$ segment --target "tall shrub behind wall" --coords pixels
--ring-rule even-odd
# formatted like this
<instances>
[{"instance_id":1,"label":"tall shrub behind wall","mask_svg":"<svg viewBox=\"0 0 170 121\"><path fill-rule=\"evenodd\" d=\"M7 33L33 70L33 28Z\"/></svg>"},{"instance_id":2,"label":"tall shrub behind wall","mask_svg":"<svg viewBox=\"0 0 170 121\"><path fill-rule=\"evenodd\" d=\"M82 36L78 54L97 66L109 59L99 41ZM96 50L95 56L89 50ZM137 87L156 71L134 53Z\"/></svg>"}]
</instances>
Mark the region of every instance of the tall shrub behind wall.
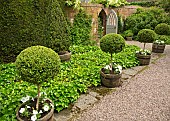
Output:
<instances>
[{"instance_id":1,"label":"tall shrub behind wall","mask_svg":"<svg viewBox=\"0 0 170 121\"><path fill-rule=\"evenodd\" d=\"M69 29L66 21L59 4L57 0L8 0L10 1L3 0L0 5L1 9L0 16L0 43L2 43L0 49L0 53L3 59L3 61L14 61L16 56L20 53L20 51L28 47L28 46L37 45L43 45L48 47L51 48L57 52L64 50L68 50L70 44L68 35L69 33Z\"/></svg>"}]
</instances>

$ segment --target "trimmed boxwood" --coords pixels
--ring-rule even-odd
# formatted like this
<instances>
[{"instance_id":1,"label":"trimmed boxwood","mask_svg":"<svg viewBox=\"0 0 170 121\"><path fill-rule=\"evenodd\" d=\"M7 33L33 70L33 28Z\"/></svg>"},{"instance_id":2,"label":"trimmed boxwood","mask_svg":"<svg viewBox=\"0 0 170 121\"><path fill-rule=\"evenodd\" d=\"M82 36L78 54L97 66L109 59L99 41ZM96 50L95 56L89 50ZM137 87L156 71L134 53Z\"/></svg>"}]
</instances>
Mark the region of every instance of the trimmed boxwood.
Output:
<instances>
[{"instance_id":1,"label":"trimmed boxwood","mask_svg":"<svg viewBox=\"0 0 170 121\"><path fill-rule=\"evenodd\" d=\"M156 34L153 30L147 29L143 29L141 30L140 30L137 36L137 40L140 42L144 43L144 48L142 49L145 49L145 44L148 43L152 43L155 39L156 38Z\"/></svg>"},{"instance_id":2,"label":"trimmed boxwood","mask_svg":"<svg viewBox=\"0 0 170 121\"><path fill-rule=\"evenodd\" d=\"M121 51L122 51L122 50L125 46L125 41L123 37L121 35L113 33L109 33L111 34L108 34L102 37L100 41L100 46L102 50L102 51L107 52L109 52L111 55L111 61L112 59L112 55L113 53L117 53Z\"/></svg>"},{"instance_id":3,"label":"trimmed boxwood","mask_svg":"<svg viewBox=\"0 0 170 121\"><path fill-rule=\"evenodd\" d=\"M155 28L155 32L160 35L170 35L170 29L169 25L165 23L160 23L162 24L158 24Z\"/></svg>"},{"instance_id":4,"label":"trimmed boxwood","mask_svg":"<svg viewBox=\"0 0 170 121\"><path fill-rule=\"evenodd\" d=\"M39 106L40 90L41 84L44 82L54 78L58 73L60 69L60 61L59 57L57 53L51 49L43 46L31 46L33 47L29 47L24 50L18 55L15 64L16 62L16 67L18 75L20 76L22 80L37 85L37 91L38 95L37 99L36 110L38 110Z\"/></svg>"},{"instance_id":5,"label":"trimmed boxwood","mask_svg":"<svg viewBox=\"0 0 170 121\"><path fill-rule=\"evenodd\" d=\"M1 10L0 15L0 44L0 55L2 56L3 60L8 62L11 61L15 61L15 57L24 49L31 46L36 45L41 45L46 46L53 49L54 50L58 53L60 51L68 50L70 43L69 35L70 31L63 13L57 0L43 0L39 1L35 0L27 0L23 1L19 0L11 0L7 1L2 1L0 5Z\"/></svg>"},{"instance_id":6,"label":"trimmed boxwood","mask_svg":"<svg viewBox=\"0 0 170 121\"><path fill-rule=\"evenodd\" d=\"M50 78L52 78L56 75L58 74L60 67L60 60L58 54L51 49L46 47L40 46L31 46L33 47L28 47L28 48L24 50L18 55L15 64L16 62L16 68L18 73L21 77L22 80L25 81L36 84L40 84L45 81L46 81Z\"/></svg>"}]
</instances>

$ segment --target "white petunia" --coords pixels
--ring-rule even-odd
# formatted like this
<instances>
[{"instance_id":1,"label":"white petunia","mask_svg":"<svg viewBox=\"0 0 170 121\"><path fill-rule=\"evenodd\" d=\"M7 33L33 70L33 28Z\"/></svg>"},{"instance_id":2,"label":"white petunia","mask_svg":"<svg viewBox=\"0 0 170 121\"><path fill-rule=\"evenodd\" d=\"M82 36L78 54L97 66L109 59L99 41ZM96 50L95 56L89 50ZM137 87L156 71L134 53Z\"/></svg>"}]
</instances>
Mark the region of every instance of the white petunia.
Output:
<instances>
[{"instance_id":1,"label":"white petunia","mask_svg":"<svg viewBox=\"0 0 170 121\"><path fill-rule=\"evenodd\" d=\"M37 119L36 115L32 115L31 117L31 121L36 121Z\"/></svg>"},{"instance_id":2,"label":"white petunia","mask_svg":"<svg viewBox=\"0 0 170 121\"><path fill-rule=\"evenodd\" d=\"M26 106L28 109L32 107L29 106Z\"/></svg>"},{"instance_id":3,"label":"white petunia","mask_svg":"<svg viewBox=\"0 0 170 121\"><path fill-rule=\"evenodd\" d=\"M30 98L30 96L25 96L27 97L22 97L21 100L23 103L27 102Z\"/></svg>"},{"instance_id":4,"label":"white petunia","mask_svg":"<svg viewBox=\"0 0 170 121\"><path fill-rule=\"evenodd\" d=\"M40 114L44 112L42 111L41 109L39 112Z\"/></svg>"},{"instance_id":5,"label":"white petunia","mask_svg":"<svg viewBox=\"0 0 170 121\"><path fill-rule=\"evenodd\" d=\"M50 102L51 107L53 107L55 106L51 103ZM56 104L56 106L57 106L57 105Z\"/></svg>"},{"instance_id":6,"label":"white petunia","mask_svg":"<svg viewBox=\"0 0 170 121\"><path fill-rule=\"evenodd\" d=\"M39 113L38 112L37 110L33 110L33 114L35 115Z\"/></svg>"},{"instance_id":7,"label":"white petunia","mask_svg":"<svg viewBox=\"0 0 170 121\"><path fill-rule=\"evenodd\" d=\"M49 106L48 105L44 105L43 108L44 111L48 111L49 110Z\"/></svg>"},{"instance_id":8,"label":"white petunia","mask_svg":"<svg viewBox=\"0 0 170 121\"><path fill-rule=\"evenodd\" d=\"M19 112L20 113L22 114L25 110L25 108L21 108Z\"/></svg>"}]
</instances>

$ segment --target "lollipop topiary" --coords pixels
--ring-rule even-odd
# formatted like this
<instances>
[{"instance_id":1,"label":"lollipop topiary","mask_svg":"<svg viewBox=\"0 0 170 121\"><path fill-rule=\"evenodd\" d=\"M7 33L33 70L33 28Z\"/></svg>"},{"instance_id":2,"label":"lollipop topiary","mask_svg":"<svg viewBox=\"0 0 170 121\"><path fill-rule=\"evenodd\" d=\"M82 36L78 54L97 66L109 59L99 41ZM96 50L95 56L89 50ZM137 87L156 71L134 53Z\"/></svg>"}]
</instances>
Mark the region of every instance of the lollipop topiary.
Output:
<instances>
[{"instance_id":1,"label":"lollipop topiary","mask_svg":"<svg viewBox=\"0 0 170 121\"><path fill-rule=\"evenodd\" d=\"M111 34L108 34L102 37L100 41L100 46L102 50L103 51L105 52L109 52L111 55L111 62L110 64L105 66L105 67L101 69L100 73L101 79L102 84L107 87L111 87L120 86L121 82L122 66L118 65L120 64L112 63L112 55L113 53L117 53L121 51L122 51L122 50L125 46L125 41L123 37L121 35L113 33L109 33Z\"/></svg>"},{"instance_id":2,"label":"lollipop topiary","mask_svg":"<svg viewBox=\"0 0 170 121\"><path fill-rule=\"evenodd\" d=\"M113 33L109 34L108 34L102 37L100 41L100 46L102 50L102 51L107 52L109 52L111 55L111 62L112 60L112 55L113 53L117 53L121 51L123 50L121 49L123 49L125 45L125 41L123 37L121 35Z\"/></svg>"},{"instance_id":3,"label":"lollipop topiary","mask_svg":"<svg viewBox=\"0 0 170 121\"><path fill-rule=\"evenodd\" d=\"M140 30L137 36L137 40L140 42L144 43L143 51L144 49L145 51L145 47L146 43L151 43L155 40L156 36L156 34L153 30L147 29L143 29L141 30Z\"/></svg>"},{"instance_id":4,"label":"lollipop topiary","mask_svg":"<svg viewBox=\"0 0 170 121\"><path fill-rule=\"evenodd\" d=\"M162 24L158 24L155 28L155 32L160 35L170 35L170 29L169 25L165 23L160 23Z\"/></svg>"},{"instance_id":5,"label":"lollipop topiary","mask_svg":"<svg viewBox=\"0 0 170 121\"><path fill-rule=\"evenodd\" d=\"M51 49L43 46L31 46L33 47L29 47L24 50L18 55L15 64L16 62L16 66L17 72L21 77L22 80L25 81L32 83L37 85L38 89L38 95L37 99L36 108L38 110L40 94L40 87L43 82L47 81L57 75L59 71L60 67L60 61L59 57L57 53Z\"/></svg>"}]
</instances>

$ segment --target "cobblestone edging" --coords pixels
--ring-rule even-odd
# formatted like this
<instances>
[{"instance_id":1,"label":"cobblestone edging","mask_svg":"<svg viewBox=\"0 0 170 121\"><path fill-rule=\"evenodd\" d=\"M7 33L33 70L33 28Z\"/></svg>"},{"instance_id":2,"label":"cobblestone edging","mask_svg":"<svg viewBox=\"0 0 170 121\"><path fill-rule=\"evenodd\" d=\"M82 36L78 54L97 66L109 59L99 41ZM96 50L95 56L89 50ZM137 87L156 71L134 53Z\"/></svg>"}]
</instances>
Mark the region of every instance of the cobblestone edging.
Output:
<instances>
[{"instance_id":1,"label":"cobblestone edging","mask_svg":"<svg viewBox=\"0 0 170 121\"><path fill-rule=\"evenodd\" d=\"M86 94L82 94L78 100L71 106L69 108L65 109L62 111L58 113L55 113L55 120L58 121L70 121L77 117L80 114L84 111L90 108L96 103L97 103L106 95L110 93L116 92L116 90L121 90L121 87L113 88L108 88L100 86L101 87L96 87L88 90ZM129 83L131 78L132 78L139 73L148 68L148 66L138 66L129 69L123 70L122 77L123 85L125 85ZM153 53L151 59L151 63L149 64L154 64L158 59L164 56L164 54L159 54Z\"/></svg>"}]
</instances>

